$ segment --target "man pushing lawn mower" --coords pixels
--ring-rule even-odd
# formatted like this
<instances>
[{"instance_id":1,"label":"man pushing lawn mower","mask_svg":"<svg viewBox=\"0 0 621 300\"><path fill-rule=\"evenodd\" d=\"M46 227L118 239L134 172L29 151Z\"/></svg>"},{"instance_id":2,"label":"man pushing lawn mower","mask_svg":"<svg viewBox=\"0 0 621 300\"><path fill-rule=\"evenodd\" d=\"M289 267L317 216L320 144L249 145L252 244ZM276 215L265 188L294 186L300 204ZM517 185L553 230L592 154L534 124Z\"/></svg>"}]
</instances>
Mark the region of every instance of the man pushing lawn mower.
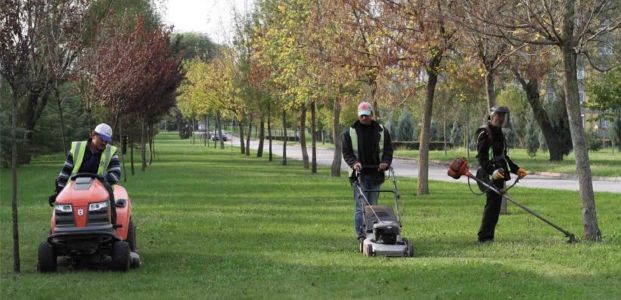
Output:
<instances>
[{"instance_id":1,"label":"man pushing lawn mower","mask_svg":"<svg viewBox=\"0 0 621 300\"><path fill-rule=\"evenodd\" d=\"M374 120L372 106L367 102L361 102L358 106L358 119L342 136L343 154L344 160L352 169L349 177L354 196L355 207L354 218L354 229L357 236L359 250L368 256L382 255L387 256L413 256L413 248L410 242L402 238L400 233L401 225L398 206L399 197L393 171L390 166L393 152L389 131ZM385 205L377 205L380 191L393 193L395 202L395 209ZM380 190L380 186L385 181L385 171L388 171L393 188L392 190Z\"/></svg>"},{"instance_id":2,"label":"man pushing lawn mower","mask_svg":"<svg viewBox=\"0 0 621 300\"><path fill-rule=\"evenodd\" d=\"M362 227L363 223L363 212L364 202L362 196L354 185L357 173L359 173L361 187L365 190L378 190L385 179L385 171L387 171L392 161L393 156L393 152L390 134L385 128L373 119L373 110L371 104L367 102L361 102L358 106L358 120L347 130L342 134L342 141L343 157L346 163L350 166L351 170L349 176L353 191L355 203L354 226L358 241L365 239L365 234ZM371 205L377 204L379 193L374 191L365 193L366 198ZM363 166L377 166L375 169L371 168L363 168Z\"/></svg>"}]
</instances>

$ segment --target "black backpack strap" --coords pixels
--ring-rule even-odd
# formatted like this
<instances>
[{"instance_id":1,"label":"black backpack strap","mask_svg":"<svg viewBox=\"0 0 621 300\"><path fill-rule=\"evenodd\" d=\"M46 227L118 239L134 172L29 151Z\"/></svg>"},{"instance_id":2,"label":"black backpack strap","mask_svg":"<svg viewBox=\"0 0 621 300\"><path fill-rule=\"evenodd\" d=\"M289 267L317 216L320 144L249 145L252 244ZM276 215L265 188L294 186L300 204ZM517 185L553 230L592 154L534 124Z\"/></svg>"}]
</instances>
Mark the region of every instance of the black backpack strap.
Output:
<instances>
[{"instance_id":1,"label":"black backpack strap","mask_svg":"<svg viewBox=\"0 0 621 300\"><path fill-rule=\"evenodd\" d=\"M479 137L482 132L485 132L487 135L488 142L491 146L492 142L492 133L490 128L486 125L480 127L476 130L477 142L479 141Z\"/></svg>"}]
</instances>

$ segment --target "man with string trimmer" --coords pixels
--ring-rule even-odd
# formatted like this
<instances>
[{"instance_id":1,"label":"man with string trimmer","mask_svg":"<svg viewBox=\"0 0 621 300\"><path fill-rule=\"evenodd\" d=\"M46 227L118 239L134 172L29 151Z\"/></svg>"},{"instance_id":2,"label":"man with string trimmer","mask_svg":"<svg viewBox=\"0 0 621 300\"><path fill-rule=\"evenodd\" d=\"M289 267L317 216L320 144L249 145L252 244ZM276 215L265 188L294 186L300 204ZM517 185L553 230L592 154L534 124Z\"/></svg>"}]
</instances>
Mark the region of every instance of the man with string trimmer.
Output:
<instances>
[{"instance_id":1,"label":"man with string trimmer","mask_svg":"<svg viewBox=\"0 0 621 300\"><path fill-rule=\"evenodd\" d=\"M505 182L510 180L510 172L517 174L519 178L525 177L528 173L512 161L507 154L507 150L505 137L502 131L502 127L506 126L509 118L509 108L502 106L498 107L492 107L489 116L489 120L488 124L479 128L476 133L477 137L477 157L480 167L477 173L477 178L482 179L497 189L502 190L505 186ZM482 243L493 242L495 230L498 221L501 208L502 196L493 191L486 189L486 202L483 213L482 222L478 234L478 241Z\"/></svg>"}]
</instances>

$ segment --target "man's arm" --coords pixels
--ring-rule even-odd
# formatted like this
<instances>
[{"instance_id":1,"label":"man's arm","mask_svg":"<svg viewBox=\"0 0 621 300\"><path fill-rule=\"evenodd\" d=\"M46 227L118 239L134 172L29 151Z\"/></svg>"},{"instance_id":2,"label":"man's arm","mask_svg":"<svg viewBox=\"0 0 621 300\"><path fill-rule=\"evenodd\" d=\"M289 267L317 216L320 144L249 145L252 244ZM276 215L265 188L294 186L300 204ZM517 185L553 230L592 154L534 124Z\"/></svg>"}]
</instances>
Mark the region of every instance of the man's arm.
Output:
<instances>
[{"instance_id":1,"label":"man's arm","mask_svg":"<svg viewBox=\"0 0 621 300\"><path fill-rule=\"evenodd\" d=\"M392 162L393 156L393 151L391 138L390 133L387 129L384 128L384 137L383 154L381 160L382 163L386 163L390 166Z\"/></svg>"},{"instance_id":2,"label":"man's arm","mask_svg":"<svg viewBox=\"0 0 621 300\"><path fill-rule=\"evenodd\" d=\"M512 161L507 154L505 150L505 158L509 166L510 170L510 172L517 174L517 170L519 169L519 166Z\"/></svg>"},{"instance_id":3,"label":"man's arm","mask_svg":"<svg viewBox=\"0 0 621 300\"><path fill-rule=\"evenodd\" d=\"M71 153L69 153L66 158L65 162L62 169L57 178L56 183L56 192L60 192L65 186L68 180L73 169L74 164L73 163L73 158Z\"/></svg>"},{"instance_id":4,"label":"man's arm","mask_svg":"<svg viewBox=\"0 0 621 300\"><path fill-rule=\"evenodd\" d=\"M343 157L345 161L349 166L353 168L354 164L359 161L358 160L354 154L352 144L351 137L349 133L349 129L348 129L343 132L342 137L342 147Z\"/></svg>"},{"instance_id":5,"label":"man's arm","mask_svg":"<svg viewBox=\"0 0 621 300\"><path fill-rule=\"evenodd\" d=\"M494 170L492 165L490 164L489 153L489 149L491 146L489 142L491 138L489 138L486 130L480 130L480 131L477 137L477 157L480 167L485 170L487 174L492 174Z\"/></svg>"},{"instance_id":6,"label":"man's arm","mask_svg":"<svg viewBox=\"0 0 621 300\"><path fill-rule=\"evenodd\" d=\"M119 182L121 177L121 167L119 159L117 154L115 154L111 159L110 163L109 163L107 171L105 175L105 180L111 185L115 184Z\"/></svg>"}]
</instances>

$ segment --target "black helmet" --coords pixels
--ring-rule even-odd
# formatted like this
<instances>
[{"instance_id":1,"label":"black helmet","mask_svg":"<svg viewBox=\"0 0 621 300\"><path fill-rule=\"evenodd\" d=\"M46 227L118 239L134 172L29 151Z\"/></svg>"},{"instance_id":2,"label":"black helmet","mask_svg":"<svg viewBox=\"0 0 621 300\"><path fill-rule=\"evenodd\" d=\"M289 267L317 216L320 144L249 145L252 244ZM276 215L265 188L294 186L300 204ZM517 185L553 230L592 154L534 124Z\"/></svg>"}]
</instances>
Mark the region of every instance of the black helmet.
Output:
<instances>
[{"instance_id":1,"label":"black helmet","mask_svg":"<svg viewBox=\"0 0 621 300\"><path fill-rule=\"evenodd\" d=\"M505 113L505 114L510 112L508 107L504 106L493 106L490 110L490 116L491 116L498 113Z\"/></svg>"}]
</instances>

